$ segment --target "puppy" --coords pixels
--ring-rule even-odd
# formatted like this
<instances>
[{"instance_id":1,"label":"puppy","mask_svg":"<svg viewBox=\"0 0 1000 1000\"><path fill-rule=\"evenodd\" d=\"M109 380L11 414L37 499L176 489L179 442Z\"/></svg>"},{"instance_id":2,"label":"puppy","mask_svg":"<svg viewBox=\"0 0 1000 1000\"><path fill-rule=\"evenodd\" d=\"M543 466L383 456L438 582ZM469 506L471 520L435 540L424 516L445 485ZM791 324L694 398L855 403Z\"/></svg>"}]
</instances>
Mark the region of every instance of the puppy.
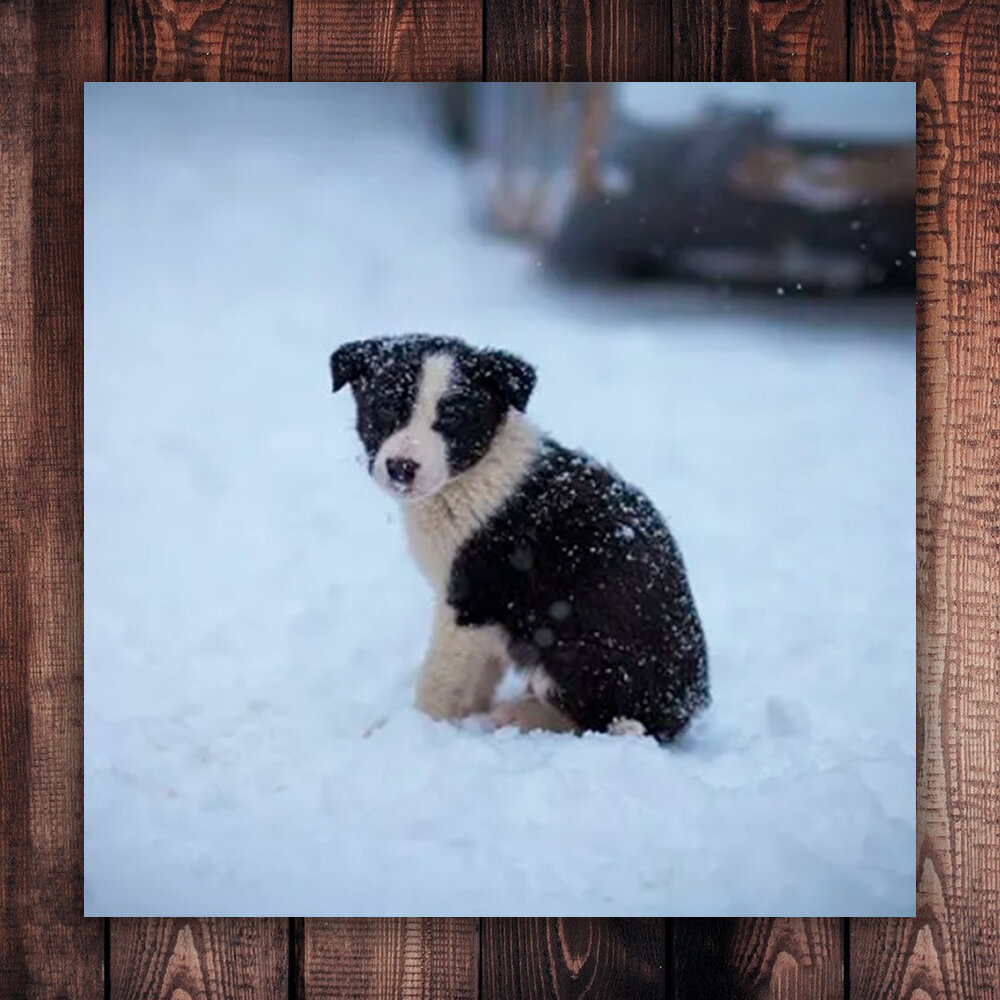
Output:
<instances>
[{"instance_id":1,"label":"puppy","mask_svg":"<svg viewBox=\"0 0 1000 1000\"><path fill-rule=\"evenodd\" d=\"M504 351L475 349L457 339L416 334L352 342L339 347L331 356L333 391L350 384L357 408L357 428L374 480L400 501L411 552L436 593L433 634L417 685L417 706L436 718L455 718L489 711L497 684L508 662L528 674L527 695L493 710L493 722L528 728L646 733L661 741L671 741L709 701L705 642L680 553L661 516L647 498L605 466L542 435L523 415L537 377L530 364Z\"/></svg>"}]
</instances>

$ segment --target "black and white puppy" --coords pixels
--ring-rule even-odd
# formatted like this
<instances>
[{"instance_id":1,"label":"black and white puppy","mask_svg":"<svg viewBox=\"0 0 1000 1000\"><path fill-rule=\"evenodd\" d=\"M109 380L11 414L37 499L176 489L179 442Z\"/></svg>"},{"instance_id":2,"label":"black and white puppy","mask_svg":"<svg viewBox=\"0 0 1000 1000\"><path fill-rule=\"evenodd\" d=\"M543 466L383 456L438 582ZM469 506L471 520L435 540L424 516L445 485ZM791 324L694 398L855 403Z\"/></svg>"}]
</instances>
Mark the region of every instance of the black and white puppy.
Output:
<instances>
[{"instance_id":1,"label":"black and white puppy","mask_svg":"<svg viewBox=\"0 0 1000 1000\"><path fill-rule=\"evenodd\" d=\"M412 553L437 594L433 637L418 681L417 706L436 718L452 718L488 711L506 663L528 672L528 695L493 709L494 722L529 728L647 733L663 741L671 740L709 700L705 641L678 549L659 512L639 490L621 480L613 471L539 433L523 414L536 380L532 366L505 351L475 349L456 339L416 334L343 344L330 357L334 392L349 383L357 406L357 427L373 478L400 501Z\"/></svg>"}]
</instances>

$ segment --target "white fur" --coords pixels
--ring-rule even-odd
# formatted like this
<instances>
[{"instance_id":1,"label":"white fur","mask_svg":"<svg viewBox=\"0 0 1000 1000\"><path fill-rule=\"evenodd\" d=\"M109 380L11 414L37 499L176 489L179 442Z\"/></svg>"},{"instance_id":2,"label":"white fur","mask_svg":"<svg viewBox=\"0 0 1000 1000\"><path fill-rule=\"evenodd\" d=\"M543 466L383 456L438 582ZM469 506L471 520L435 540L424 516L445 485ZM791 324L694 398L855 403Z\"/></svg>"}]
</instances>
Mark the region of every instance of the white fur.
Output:
<instances>
[{"instance_id":1,"label":"white fur","mask_svg":"<svg viewBox=\"0 0 1000 1000\"><path fill-rule=\"evenodd\" d=\"M404 522L413 556L438 595L432 637L417 683L417 707L435 718L454 718L488 710L508 657L506 638L500 627L460 627L444 597L454 555L461 544L497 510L526 477L541 444L537 430L517 410L510 409L484 456L472 467L449 480L444 440L432 428L439 400L448 389L454 361L444 353L425 358L413 414L407 425L387 439L377 453L372 471L379 484L403 500ZM408 458L420 464L411 490L403 492L387 478L386 458ZM520 721L564 728L572 725L534 698L518 713Z\"/></svg>"},{"instance_id":2,"label":"white fur","mask_svg":"<svg viewBox=\"0 0 1000 1000\"><path fill-rule=\"evenodd\" d=\"M498 429L489 449L482 459L469 469L448 481L435 493L419 501L405 503L403 508L405 525L411 549L420 568L439 595L444 595L455 552L500 506L524 480L539 449L540 441L538 432L522 414L512 408Z\"/></svg>"},{"instance_id":3,"label":"white fur","mask_svg":"<svg viewBox=\"0 0 1000 1000\"><path fill-rule=\"evenodd\" d=\"M645 726L637 720L623 717L619 717L614 719L608 727L608 733L615 735L635 735L642 736L646 734Z\"/></svg>"},{"instance_id":4,"label":"white fur","mask_svg":"<svg viewBox=\"0 0 1000 1000\"><path fill-rule=\"evenodd\" d=\"M519 412L511 408L484 457L471 468L449 480L428 495L403 503L404 521L413 555L437 594L433 635L417 684L417 707L435 718L456 718L488 710L508 658L505 632L497 626L481 627L459 626L444 596L456 551L524 481L540 448L540 436L532 424ZM542 668L533 668L528 679L528 692L523 698L497 705L489 715L495 727L514 725L523 730L575 731L575 723L549 703L558 686ZM426 362L413 421L395 439L416 425L429 429L437 403L450 378L451 360L438 354ZM645 735L645 727L635 719L615 718L607 731L617 735Z\"/></svg>"},{"instance_id":5,"label":"white fur","mask_svg":"<svg viewBox=\"0 0 1000 1000\"><path fill-rule=\"evenodd\" d=\"M439 401L449 386L453 364L452 358L446 354L433 354L424 359L414 408L408 424L391 435L383 442L373 461L373 476L380 485L389 492L407 499L418 500L434 493L444 484L448 476L446 445L441 435L432 429ZM386 465L387 459L408 459L417 463L418 467L414 480L408 487L402 487L389 478Z\"/></svg>"},{"instance_id":6,"label":"white fur","mask_svg":"<svg viewBox=\"0 0 1000 1000\"><path fill-rule=\"evenodd\" d=\"M550 676L541 668L536 667L532 669L528 679L528 688L533 696L540 701L544 702L548 702L557 689L557 686Z\"/></svg>"},{"instance_id":7,"label":"white fur","mask_svg":"<svg viewBox=\"0 0 1000 1000\"><path fill-rule=\"evenodd\" d=\"M442 601L436 606L434 626L430 646L418 678L416 703L418 708L435 718L455 718L488 711L507 658L504 638L499 628L457 626L452 608Z\"/></svg>"},{"instance_id":8,"label":"white fur","mask_svg":"<svg viewBox=\"0 0 1000 1000\"><path fill-rule=\"evenodd\" d=\"M404 519L410 545L417 562L438 595L432 641L418 680L417 706L437 718L451 718L487 711L508 657L504 632L498 627L457 626L452 609L444 599L454 553L479 525L483 524L523 480L539 447L538 433L518 412L511 410L498 430L485 456L471 468L448 481L438 491L422 500L404 504Z\"/></svg>"}]
</instances>

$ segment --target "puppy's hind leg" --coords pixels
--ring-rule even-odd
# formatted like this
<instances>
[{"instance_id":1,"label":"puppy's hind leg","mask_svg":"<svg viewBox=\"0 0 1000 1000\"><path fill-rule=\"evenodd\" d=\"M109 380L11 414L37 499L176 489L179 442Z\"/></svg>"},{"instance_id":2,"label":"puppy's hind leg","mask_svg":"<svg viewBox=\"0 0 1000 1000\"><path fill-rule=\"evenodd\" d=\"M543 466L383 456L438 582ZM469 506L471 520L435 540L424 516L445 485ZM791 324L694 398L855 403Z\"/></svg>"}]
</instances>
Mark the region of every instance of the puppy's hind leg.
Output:
<instances>
[{"instance_id":1,"label":"puppy's hind leg","mask_svg":"<svg viewBox=\"0 0 1000 1000\"><path fill-rule=\"evenodd\" d=\"M491 720L497 728L513 725L522 731L541 730L556 732L571 732L577 729L575 723L555 707L530 695L526 695L520 699L499 704L490 715Z\"/></svg>"},{"instance_id":2,"label":"puppy's hind leg","mask_svg":"<svg viewBox=\"0 0 1000 1000\"><path fill-rule=\"evenodd\" d=\"M417 707L434 718L447 719L487 712L504 667L505 653L498 631L494 628L459 626L450 607L442 603L437 607L430 646L418 678L416 698Z\"/></svg>"},{"instance_id":3,"label":"puppy's hind leg","mask_svg":"<svg viewBox=\"0 0 1000 1000\"><path fill-rule=\"evenodd\" d=\"M540 730L559 732L567 732L574 731L578 728L574 722L549 701L558 694L556 686L549 676L541 668L534 668L529 676L528 683L528 693L520 699L500 704L491 712L491 721L498 727L515 725L523 731Z\"/></svg>"}]
</instances>

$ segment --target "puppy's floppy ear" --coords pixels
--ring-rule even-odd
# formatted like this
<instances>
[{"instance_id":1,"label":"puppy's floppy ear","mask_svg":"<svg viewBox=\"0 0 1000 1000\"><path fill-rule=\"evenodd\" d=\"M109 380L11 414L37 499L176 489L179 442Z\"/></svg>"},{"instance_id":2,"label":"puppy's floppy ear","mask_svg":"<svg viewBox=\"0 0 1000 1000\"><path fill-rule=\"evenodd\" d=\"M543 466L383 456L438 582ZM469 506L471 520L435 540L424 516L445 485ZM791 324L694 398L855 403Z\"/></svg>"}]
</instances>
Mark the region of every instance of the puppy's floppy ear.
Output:
<instances>
[{"instance_id":1,"label":"puppy's floppy ear","mask_svg":"<svg viewBox=\"0 0 1000 1000\"><path fill-rule=\"evenodd\" d=\"M371 341L356 341L343 345L335 350L330 357L330 365L332 377L333 392L336 392L346 384L351 383L365 376L369 372L372 350Z\"/></svg>"},{"instance_id":2,"label":"puppy's floppy ear","mask_svg":"<svg viewBox=\"0 0 1000 1000\"><path fill-rule=\"evenodd\" d=\"M536 372L532 366L517 356L502 350L487 350L478 353L477 368L480 376L494 394L508 405L523 412L536 383Z\"/></svg>"}]
</instances>

